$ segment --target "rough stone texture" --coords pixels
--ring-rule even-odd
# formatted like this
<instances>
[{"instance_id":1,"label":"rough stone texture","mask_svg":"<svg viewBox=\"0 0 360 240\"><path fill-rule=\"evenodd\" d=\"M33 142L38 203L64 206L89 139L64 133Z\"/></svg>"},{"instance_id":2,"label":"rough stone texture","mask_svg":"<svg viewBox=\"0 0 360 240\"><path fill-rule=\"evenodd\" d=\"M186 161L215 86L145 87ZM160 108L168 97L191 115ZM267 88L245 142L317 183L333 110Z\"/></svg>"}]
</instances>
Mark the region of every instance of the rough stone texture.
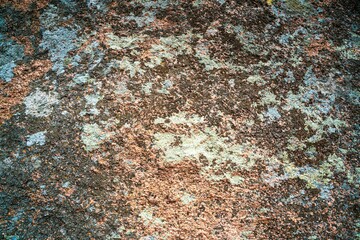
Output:
<instances>
[{"instance_id":1,"label":"rough stone texture","mask_svg":"<svg viewBox=\"0 0 360 240\"><path fill-rule=\"evenodd\" d=\"M134 0L130 1L98 0L20 1L4 0L0 5L0 238L9 239L296 239L358 239L360 225L359 206L360 172L359 154L360 108L360 22L358 1L312 0L216 0L172 1Z\"/></svg>"}]
</instances>

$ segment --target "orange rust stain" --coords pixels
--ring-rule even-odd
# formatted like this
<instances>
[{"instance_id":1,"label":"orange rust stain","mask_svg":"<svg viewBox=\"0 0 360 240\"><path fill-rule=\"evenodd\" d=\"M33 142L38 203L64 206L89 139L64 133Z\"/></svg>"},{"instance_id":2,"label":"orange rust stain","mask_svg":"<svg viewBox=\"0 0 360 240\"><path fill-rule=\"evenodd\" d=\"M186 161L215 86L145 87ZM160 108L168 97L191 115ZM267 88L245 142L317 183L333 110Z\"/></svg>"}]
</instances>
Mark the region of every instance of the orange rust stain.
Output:
<instances>
[{"instance_id":1,"label":"orange rust stain","mask_svg":"<svg viewBox=\"0 0 360 240\"><path fill-rule=\"evenodd\" d=\"M13 112L12 108L22 102L24 98L28 95L30 87L30 83L34 80L41 77L51 69L52 64L50 60L33 60L30 64L26 65L21 65L17 66L14 70L14 74L15 76L9 84L3 81L0 81L0 124L1 124L12 116Z\"/></svg>"}]
</instances>

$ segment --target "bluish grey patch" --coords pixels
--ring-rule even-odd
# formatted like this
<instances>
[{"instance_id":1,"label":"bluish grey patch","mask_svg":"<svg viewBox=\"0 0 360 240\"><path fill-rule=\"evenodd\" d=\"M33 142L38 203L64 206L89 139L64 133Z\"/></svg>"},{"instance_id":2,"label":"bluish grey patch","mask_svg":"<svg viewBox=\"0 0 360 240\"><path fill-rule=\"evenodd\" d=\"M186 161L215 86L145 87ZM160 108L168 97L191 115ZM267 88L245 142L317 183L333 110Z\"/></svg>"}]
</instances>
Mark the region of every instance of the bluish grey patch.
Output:
<instances>
[{"instance_id":1,"label":"bluish grey patch","mask_svg":"<svg viewBox=\"0 0 360 240\"><path fill-rule=\"evenodd\" d=\"M303 35L307 35L308 34L308 30L307 29L303 27L299 27L294 33L293 35L296 36Z\"/></svg>"},{"instance_id":2,"label":"bluish grey patch","mask_svg":"<svg viewBox=\"0 0 360 240\"><path fill-rule=\"evenodd\" d=\"M15 235L11 236L6 236L6 240L19 240L20 239L19 236Z\"/></svg>"},{"instance_id":3,"label":"bluish grey patch","mask_svg":"<svg viewBox=\"0 0 360 240\"><path fill-rule=\"evenodd\" d=\"M281 35L279 39L279 43L283 45L288 45L289 43L289 38L290 38L289 34L285 34Z\"/></svg>"},{"instance_id":4,"label":"bluish grey patch","mask_svg":"<svg viewBox=\"0 0 360 240\"><path fill-rule=\"evenodd\" d=\"M314 90L310 89L310 90L305 92L301 98L301 101L307 103L311 100L318 99L318 92Z\"/></svg>"},{"instance_id":5,"label":"bluish grey patch","mask_svg":"<svg viewBox=\"0 0 360 240\"><path fill-rule=\"evenodd\" d=\"M15 63L23 58L24 54L24 47L15 43L13 40L10 40L6 39L4 35L0 34L0 79L2 79L6 81L6 82L10 82L14 75L13 72L14 67L16 67Z\"/></svg>"},{"instance_id":6,"label":"bluish grey patch","mask_svg":"<svg viewBox=\"0 0 360 240\"><path fill-rule=\"evenodd\" d=\"M159 9L166 9L169 5L173 5L172 1L165 0L161 1L149 0L141 1L137 0L132 3L133 5L137 5L137 3L141 3L146 9L154 8L153 9L161 8ZM178 1L174 1L175 3Z\"/></svg>"},{"instance_id":7,"label":"bluish grey patch","mask_svg":"<svg viewBox=\"0 0 360 240\"><path fill-rule=\"evenodd\" d=\"M290 83L292 83L296 81L295 77L294 76L292 71L290 70L285 73L287 74L285 79L284 77L285 82Z\"/></svg>"},{"instance_id":8,"label":"bluish grey patch","mask_svg":"<svg viewBox=\"0 0 360 240\"><path fill-rule=\"evenodd\" d=\"M154 236L146 236L141 238L143 240L154 240L158 239Z\"/></svg>"},{"instance_id":9,"label":"bluish grey patch","mask_svg":"<svg viewBox=\"0 0 360 240\"><path fill-rule=\"evenodd\" d=\"M307 151L304 152L307 157L311 158L315 158L317 155L317 153L316 148L312 147L309 148L305 150Z\"/></svg>"},{"instance_id":10,"label":"bluish grey patch","mask_svg":"<svg viewBox=\"0 0 360 240\"><path fill-rule=\"evenodd\" d=\"M330 195L331 195L331 191L333 188L333 186L331 185L315 184L315 185L319 190L320 188L320 198L325 199L329 199Z\"/></svg>"},{"instance_id":11,"label":"bluish grey patch","mask_svg":"<svg viewBox=\"0 0 360 240\"><path fill-rule=\"evenodd\" d=\"M70 186L70 182L68 181L62 184L63 189L64 188L68 188Z\"/></svg>"},{"instance_id":12,"label":"bluish grey patch","mask_svg":"<svg viewBox=\"0 0 360 240\"><path fill-rule=\"evenodd\" d=\"M75 0L60 0L62 4L63 4L68 7L72 9L75 8L75 7L77 4Z\"/></svg>"},{"instance_id":13,"label":"bluish grey patch","mask_svg":"<svg viewBox=\"0 0 360 240\"><path fill-rule=\"evenodd\" d=\"M236 25L238 26L233 26L232 30L236 33L236 38L243 46L244 50L245 50L253 54L263 54L262 49L262 45L258 44L257 45L258 37L253 33L248 31L241 25Z\"/></svg>"},{"instance_id":14,"label":"bluish grey patch","mask_svg":"<svg viewBox=\"0 0 360 240\"><path fill-rule=\"evenodd\" d=\"M13 77L14 77L13 70L13 68L17 65L13 62L10 62L10 63L3 65L0 67L0 78L4 79L6 82L10 82Z\"/></svg>"},{"instance_id":15,"label":"bluish grey patch","mask_svg":"<svg viewBox=\"0 0 360 240\"><path fill-rule=\"evenodd\" d=\"M330 111L332 107L331 104L330 104L326 102L323 102L317 105L317 109L322 113L324 114L328 114Z\"/></svg>"},{"instance_id":16,"label":"bluish grey patch","mask_svg":"<svg viewBox=\"0 0 360 240\"><path fill-rule=\"evenodd\" d=\"M0 15L0 30L2 31L6 30L6 23L5 19L3 19Z\"/></svg>"},{"instance_id":17,"label":"bluish grey patch","mask_svg":"<svg viewBox=\"0 0 360 240\"><path fill-rule=\"evenodd\" d=\"M279 8L274 5L276 4L272 4L271 7L271 12L278 18L287 18L287 15Z\"/></svg>"},{"instance_id":18,"label":"bluish grey patch","mask_svg":"<svg viewBox=\"0 0 360 240\"><path fill-rule=\"evenodd\" d=\"M79 66L79 62L81 61L81 57L79 55L75 55L73 58L72 63L71 62L72 66L76 67Z\"/></svg>"},{"instance_id":19,"label":"bluish grey patch","mask_svg":"<svg viewBox=\"0 0 360 240\"><path fill-rule=\"evenodd\" d=\"M284 72L284 70L285 69L281 68L278 70L273 74L272 74L271 78L272 76L273 79L278 77L278 76Z\"/></svg>"},{"instance_id":20,"label":"bluish grey patch","mask_svg":"<svg viewBox=\"0 0 360 240\"><path fill-rule=\"evenodd\" d=\"M91 9L93 8L97 8L95 9L102 12L106 12L108 10L106 4L109 1L103 0L87 0L86 3L87 3L87 7Z\"/></svg>"},{"instance_id":21,"label":"bluish grey patch","mask_svg":"<svg viewBox=\"0 0 360 240\"><path fill-rule=\"evenodd\" d=\"M281 116L276 107L270 107L272 108L268 108L267 112L264 114L266 118L267 117L269 120L270 121L274 121L280 118Z\"/></svg>"},{"instance_id":22,"label":"bluish grey patch","mask_svg":"<svg viewBox=\"0 0 360 240\"><path fill-rule=\"evenodd\" d=\"M42 146L43 145L45 144L46 138L45 133L46 135L46 131L41 131L43 132L40 132L27 136L27 146L38 145Z\"/></svg>"},{"instance_id":23,"label":"bluish grey patch","mask_svg":"<svg viewBox=\"0 0 360 240\"><path fill-rule=\"evenodd\" d=\"M316 84L318 79L317 78L313 72L313 68L311 65L307 70L304 76L304 82L306 86L314 85Z\"/></svg>"},{"instance_id":24,"label":"bluish grey patch","mask_svg":"<svg viewBox=\"0 0 360 240\"><path fill-rule=\"evenodd\" d=\"M162 84L162 89L158 90L159 93L168 94L169 94L168 88L169 90L173 85L172 81L168 80L165 80Z\"/></svg>"},{"instance_id":25,"label":"bluish grey patch","mask_svg":"<svg viewBox=\"0 0 360 240\"><path fill-rule=\"evenodd\" d=\"M40 45L40 48L44 49L49 51L51 60L54 64L52 69L58 73L56 74L60 74L64 72L64 60L68 53L76 48L77 45L75 44L77 37L77 30L61 27L52 31L46 30L43 34L43 39Z\"/></svg>"},{"instance_id":26,"label":"bluish grey patch","mask_svg":"<svg viewBox=\"0 0 360 240\"><path fill-rule=\"evenodd\" d=\"M355 105L360 105L360 91L352 90L350 90L349 92L348 90L347 97L349 100L349 102Z\"/></svg>"}]
</instances>

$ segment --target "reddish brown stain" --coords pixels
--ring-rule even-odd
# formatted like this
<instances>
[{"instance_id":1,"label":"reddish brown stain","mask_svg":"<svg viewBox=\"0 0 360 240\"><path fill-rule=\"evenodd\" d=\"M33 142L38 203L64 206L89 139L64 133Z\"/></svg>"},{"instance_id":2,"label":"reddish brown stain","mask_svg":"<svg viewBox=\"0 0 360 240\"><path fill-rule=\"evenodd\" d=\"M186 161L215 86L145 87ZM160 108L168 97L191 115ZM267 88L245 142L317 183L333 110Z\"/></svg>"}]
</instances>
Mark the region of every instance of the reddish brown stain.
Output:
<instances>
[{"instance_id":1,"label":"reddish brown stain","mask_svg":"<svg viewBox=\"0 0 360 240\"><path fill-rule=\"evenodd\" d=\"M1 81L0 84L0 124L1 124L12 116L14 112L13 112L12 108L22 102L24 98L28 95L30 88L30 83L34 80L41 77L50 70L52 65L50 60L33 60L30 64L17 66L14 70L15 76L10 83L8 83Z\"/></svg>"}]
</instances>

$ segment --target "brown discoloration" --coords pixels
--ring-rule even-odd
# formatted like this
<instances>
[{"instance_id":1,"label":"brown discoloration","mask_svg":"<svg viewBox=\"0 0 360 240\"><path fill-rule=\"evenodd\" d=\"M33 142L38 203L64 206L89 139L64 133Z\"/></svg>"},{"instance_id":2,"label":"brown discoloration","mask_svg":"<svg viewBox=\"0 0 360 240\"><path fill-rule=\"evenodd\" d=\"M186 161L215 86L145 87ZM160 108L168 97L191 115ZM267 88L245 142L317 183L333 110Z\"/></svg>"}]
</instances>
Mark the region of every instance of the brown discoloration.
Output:
<instances>
[{"instance_id":1,"label":"brown discoloration","mask_svg":"<svg viewBox=\"0 0 360 240\"><path fill-rule=\"evenodd\" d=\"M24 98L28 95L30 88L30 83L34 80L41 77L50 70L52 65L50 60L33 60L30 64L17 66L14 70L15 77L8 83L1 81L0 84L0 124L11 117L13 113L12 108L17 105L21 103Z\"/></svg>"},{"instance_id":2,"label":"brown discoloration","mask_svg":"<svg viewBox=\"0 0 360 240\"><path fill-rule=\"evenodd\" d=\"M235 235L240 235L241 231L252 230L255 228L255 221L249 224L242 221L249 216L244 206L253 207L256 202L250 203L244 198L238 197L239 193L244 193L241 188L230 186L225 182L211 182L207 180L199 174L199 170L195 164L188 162L169 166L165 166L159 169L153 168L142 175L133 180L142 184L128 197L135 214L139 213L145 209L154 208L154 218L159 218L164 221L164 224L158 225L145 224L143 230L145 234L149 234L160 233L163 237L167 234L175 238L183 236L190 236L207 239L224 239L232 232L223 231L218 234L213 234L213 231L218 228L230 228L237 232ZM190 194L194 196L194 200L187 204L181 202L181 197L186 194ZM233 206L238 202L242 202L234 215ZM138 223L141 227L141 218Z\"/></svg>"},{"instance_id":3,"label":"brown discoloration","mask_svg":"<svg viewBox=\"0 0 360 240\"><path fill-rule=\"evenodd\" d=\"M23 11L24 12L29 11L33 9L38 10L42 9L46 7L50 1L51 0L5 0L0 3L0 6L4 6L8 5L12 6L15 9L19 11Z\"/></svg>"},{"instance_id":4,"label":"brown discoloration","mask_svg":"<svg viewBox=\"0 0 360 240\"><path fill-rule=\"evenodd\" d=\"M157 234L161 237L170 236L170 239L182 239L185 235L203 239L225 239L241 236L242 232L253 231L258 223L267 220L266 216L260 213L258 218L250 218L249 209L257 210L261 204L256 200L256 196L250 197L257 192L252 191L246 186L233 186L227 180L215 182L206 179L200 172L199 166L191 160L176 164L167 164L162 162L158 151L150 147L154 131L138 124L131 128L121 128L119 133L113 136L114 141L121 136L126 151L122 151L115 157L119 165L114 168L124 169L135 177L130 180L135 184L133 188L126 188L131 193L125 198L131 208L133 213L129 220L131 227L145 235ZM161 219L164 224L148 223L144 222L140 215L145 209L151 209L153 213L153 220ZM195 198L187 204L180 199L187 194L191 195ZM248 179L256 179L256 175L248 175ZM252 189L260 189L260 187L253 184ZM114 199L121 199L121 196L115 195ZM132 162L128 165L125 161Z\"/></svg>"},{"instance_id":5,"label":"brown discoloration","mask_svg":"<svg viewBox=\"0 0 360 240\"><path fill-rule=\"evenodd\" d=\"M24 51L25 55L29 55L28 56L33 54L34 52L33 44L32 43L30 39L28 39L30 38L25 36L22 36L18 37L13 37L13 41L14 40L20 44L24 46Z\"/></svg>"},{"instance_id":6,"label":"brown discoloration","mask_svg":"<svg viewBox=\"0 0 360 240\"><path fill-rule=\"evenodd\" d=\"M326 50L330 52L333 52L334 50L331 46L331 44L327 41L323 39L318 39L320 40L313 40L309 45L307 48L307 52L310 57L313 57L318 55L320 51L322 51Z\"/></svg>"}]
</instances>

